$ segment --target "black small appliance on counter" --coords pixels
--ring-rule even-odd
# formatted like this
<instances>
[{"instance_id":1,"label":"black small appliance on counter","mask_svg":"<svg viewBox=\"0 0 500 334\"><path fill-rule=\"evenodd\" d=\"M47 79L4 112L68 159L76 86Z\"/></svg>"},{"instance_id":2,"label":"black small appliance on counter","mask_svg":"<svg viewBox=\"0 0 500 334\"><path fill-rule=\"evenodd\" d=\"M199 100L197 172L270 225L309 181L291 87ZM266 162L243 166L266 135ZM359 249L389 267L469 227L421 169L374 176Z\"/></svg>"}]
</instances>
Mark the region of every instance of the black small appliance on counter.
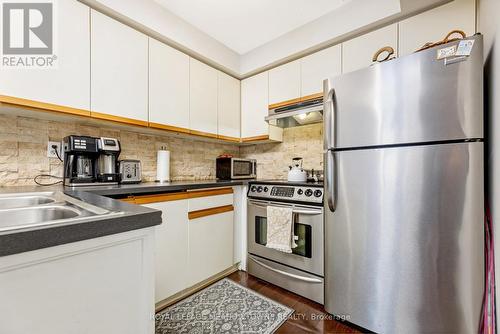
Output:
<instances>
[{"instance_id":1,"label":"black small appliance on counter","mask_svg":"<svg viewBox=\"0 0 500 334\"><path fill-rule=\"evenodd\" d=\"M117 160L120 153L120 144L117 139L111 138L69 135L63 139L63 149L64 153L63 158L64 165L63 182L65 186L84 186L117 184L120 180L120 175L117 168Z\"/></svg>"}]
</instances>

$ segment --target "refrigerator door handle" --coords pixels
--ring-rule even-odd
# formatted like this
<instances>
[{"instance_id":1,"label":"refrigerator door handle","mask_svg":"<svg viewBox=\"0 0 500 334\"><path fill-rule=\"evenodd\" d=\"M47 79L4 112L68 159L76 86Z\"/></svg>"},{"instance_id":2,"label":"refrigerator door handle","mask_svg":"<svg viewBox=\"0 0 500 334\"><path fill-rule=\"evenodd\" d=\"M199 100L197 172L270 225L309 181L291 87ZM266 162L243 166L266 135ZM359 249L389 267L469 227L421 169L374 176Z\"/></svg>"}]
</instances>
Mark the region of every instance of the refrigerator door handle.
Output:
<instances>
[{"instance_id":1,"label":"refrigerator door handle","mask_svg":"<svg viewBox=\"0 0 500 334\"><path fill-rule=\"evenodd\" d=\"M336 195L337 197L336 190L336 160L335 153L329 149L325 154L326 155L325 172L325 186L326 198L330 212L334 212L336 208Z\"/></svg>"},{"instance_id":2,"label":"refrigerator door handle","mask_svg":"<svg viewBox=\"0 0 500 334\"><path fill-rule=\"evenodd\" d=\"M323 115L324 119L324 135L325 139L324 142L324 146L325 150L332 149L336 147L335 133L336 121L336 111L335 94L335 90L331 86L329 79L325 79L323 83L324 95L323 109L324 109Z\"/></svg>"}]
</instances>

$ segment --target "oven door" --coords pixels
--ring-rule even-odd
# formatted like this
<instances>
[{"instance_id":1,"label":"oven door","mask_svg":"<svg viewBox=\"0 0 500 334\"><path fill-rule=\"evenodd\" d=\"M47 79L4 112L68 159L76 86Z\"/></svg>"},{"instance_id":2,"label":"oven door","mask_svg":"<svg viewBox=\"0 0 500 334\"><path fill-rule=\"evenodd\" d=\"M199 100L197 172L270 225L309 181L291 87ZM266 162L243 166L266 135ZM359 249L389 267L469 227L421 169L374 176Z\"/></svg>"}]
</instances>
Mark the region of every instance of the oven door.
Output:
<instances>
[{"instance_id":1,"label":"oven door","mask_svg":"<svg viewBox=\"0 0 500 334\"><path fill-rule=\"evenodd\" d=\"M323 207L317 207L292 204L289 205L282 203L254 200L248 199L248 253L255 255L307 272L320 276L324 274L323 251ZM299 239L295 241L297 245L291 254L282 252L265 247L267 240L267 205L292 207L294 214L294 235Z\"/></svg>"}]
</instances>

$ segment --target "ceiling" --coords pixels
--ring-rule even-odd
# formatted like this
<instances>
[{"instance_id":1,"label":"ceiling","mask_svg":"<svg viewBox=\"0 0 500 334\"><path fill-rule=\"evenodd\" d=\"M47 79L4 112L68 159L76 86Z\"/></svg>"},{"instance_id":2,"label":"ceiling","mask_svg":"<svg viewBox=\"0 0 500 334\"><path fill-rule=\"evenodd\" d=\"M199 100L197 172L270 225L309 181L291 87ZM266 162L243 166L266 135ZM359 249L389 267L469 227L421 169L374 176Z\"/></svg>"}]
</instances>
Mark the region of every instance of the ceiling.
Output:
<instances>
[{"instance_id":1,"label":"ceiling","mask_svg":"<svg viewBox=\"0 0 500 334\"><path fill-rule=\"evenodd\" d=\"M159 4L189 23L236 52L242 55L277 38L318 18L337 9L352 0L219 0L215 1L205 0L154 0Z\"/></svg>"}]
</instances>

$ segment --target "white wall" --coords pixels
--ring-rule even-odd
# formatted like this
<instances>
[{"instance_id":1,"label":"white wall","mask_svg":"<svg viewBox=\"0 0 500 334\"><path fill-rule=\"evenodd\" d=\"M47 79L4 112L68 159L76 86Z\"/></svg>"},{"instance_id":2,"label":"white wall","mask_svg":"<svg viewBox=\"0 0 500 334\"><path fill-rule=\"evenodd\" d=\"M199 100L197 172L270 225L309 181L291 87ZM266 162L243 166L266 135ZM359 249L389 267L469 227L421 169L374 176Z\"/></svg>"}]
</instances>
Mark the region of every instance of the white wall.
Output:
<instances>
[{"instance_id":1,"label":"white wall","mask_svg":"<svg viewBox=\"0 0 500 334\"><path fill-rule=\"evenodd\" d=\"M500 220L500 177L498 176L500 172L500 65L500 21L498 15L500 12L500 0L478 0L479 30L484 36L485 76L485 104L487 140L487 185L489 186L488 199L492 212L493 220L494 224L498 224ZM497 274L500 269L500 225L494 225L495 248L497 253L495 266L497 269ZM496 276L497 296L498 301L500 297L500 275Z\"/></svg>"}]
</instances>

